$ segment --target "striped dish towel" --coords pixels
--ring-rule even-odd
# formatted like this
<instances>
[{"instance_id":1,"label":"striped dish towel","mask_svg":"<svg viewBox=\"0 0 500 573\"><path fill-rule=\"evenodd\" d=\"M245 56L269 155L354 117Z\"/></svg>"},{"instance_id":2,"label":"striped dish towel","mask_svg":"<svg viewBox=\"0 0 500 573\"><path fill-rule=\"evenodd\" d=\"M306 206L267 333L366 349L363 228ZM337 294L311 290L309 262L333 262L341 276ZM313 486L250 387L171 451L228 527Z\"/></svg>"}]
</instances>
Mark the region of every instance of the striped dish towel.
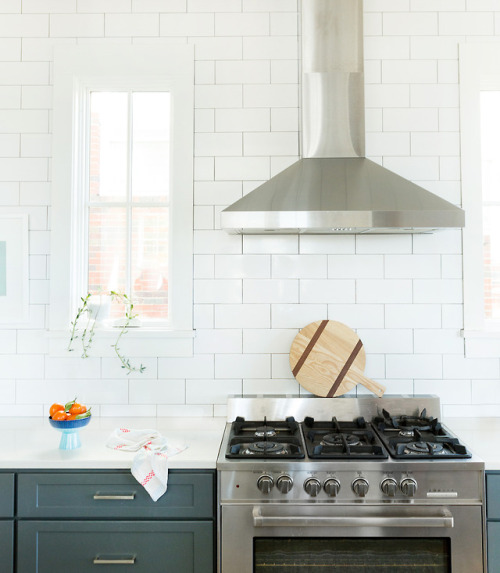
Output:
<instances>
[{"instance_id":1,"label":"striped dish towel","mask_svg":"<svg viewBox=\"0 0 500 573\"><path fill-rule=\"evenodd\" d=\"M188 446L168 444L166 439L158 431L151 429L134 429L121 427L114 430L106 442L106 446L112 449L126 451L138 451L132 462L131 472L134 477L146 490L153 501L157 501L167 490L168 471L168 458L185 450Z\"/></svg>"}]
</instances>

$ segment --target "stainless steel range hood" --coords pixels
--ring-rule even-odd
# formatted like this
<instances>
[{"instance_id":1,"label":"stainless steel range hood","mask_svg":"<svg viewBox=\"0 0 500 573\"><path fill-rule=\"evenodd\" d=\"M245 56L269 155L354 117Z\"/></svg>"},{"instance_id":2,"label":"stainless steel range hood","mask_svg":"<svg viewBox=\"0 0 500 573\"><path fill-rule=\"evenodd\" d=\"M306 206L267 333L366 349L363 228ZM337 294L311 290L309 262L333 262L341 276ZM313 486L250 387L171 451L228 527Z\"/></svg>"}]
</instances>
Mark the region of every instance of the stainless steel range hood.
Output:
<instances>
[{"instance_id":1,"label":"stainless steel range hood","mask_svg":"<svg viewBox=\"0 0 500 573\"><path fill-rule=\"evenodd\" d=\"M298 234L409 233L431 232L438 229L463 227L465 218L463 210L364 157L365 149L364 134L363 11L362 0L301 0L302 44L302 159L222 211L221 227L230 233L255 234Z\"/></svg>"}]
</instances>

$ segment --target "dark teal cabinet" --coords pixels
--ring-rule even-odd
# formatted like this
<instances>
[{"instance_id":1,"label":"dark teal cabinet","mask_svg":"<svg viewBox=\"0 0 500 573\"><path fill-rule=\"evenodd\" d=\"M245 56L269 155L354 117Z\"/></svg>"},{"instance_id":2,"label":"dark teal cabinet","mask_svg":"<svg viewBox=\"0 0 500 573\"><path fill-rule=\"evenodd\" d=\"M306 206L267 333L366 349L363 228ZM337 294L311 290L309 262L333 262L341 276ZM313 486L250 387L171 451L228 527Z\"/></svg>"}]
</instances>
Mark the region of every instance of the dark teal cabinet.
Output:
<instances>
[{"instance_id":1,"label":"dark teal cabinet","mask_svg":"<svg viewBox=\"0 0 500 573\"><path fill-rule=\"evenodd\" d=\"M0 473L0 573L66 573L70 570L80 573L103 571L145 573L213 573L215 565L216 513L215 502L215 472L210 470L170 470L167 493L155 503L127 470L100 470L36 471L20 470L12 473Z\"/></svg>"},{"instance_id":2,"label":"dark teal cabinet","mask_svg":"<svg viewBox=\"0 0 500 573\"><path fill-rule=\"evenodd\" d=\"M498 573L500 570L500 472L492 471L486 472L486 491L487 545L488 573Z\"/></svg>"}]
</instances>

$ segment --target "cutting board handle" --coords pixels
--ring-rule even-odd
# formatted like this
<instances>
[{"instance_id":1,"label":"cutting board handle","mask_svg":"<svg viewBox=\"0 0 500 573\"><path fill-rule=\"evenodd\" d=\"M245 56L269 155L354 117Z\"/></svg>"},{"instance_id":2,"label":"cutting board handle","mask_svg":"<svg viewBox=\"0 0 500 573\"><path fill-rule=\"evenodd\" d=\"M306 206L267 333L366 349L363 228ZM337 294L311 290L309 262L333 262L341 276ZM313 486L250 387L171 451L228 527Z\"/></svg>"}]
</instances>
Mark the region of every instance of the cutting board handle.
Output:
<instances>
[{"instance_id":1,"label":"cutting board handle","mask_svg":"<svg viewBox=\"0 0 500 573\"><path fill-rule=\"evenodd\" d=\"M356 381L356 383L360 383L368 389L379 397L382 397L385 392L386 388L385 386L367 377L357 369L351 368L350 372L350 376L352 380Z\"/></svg>"}]
</instances>

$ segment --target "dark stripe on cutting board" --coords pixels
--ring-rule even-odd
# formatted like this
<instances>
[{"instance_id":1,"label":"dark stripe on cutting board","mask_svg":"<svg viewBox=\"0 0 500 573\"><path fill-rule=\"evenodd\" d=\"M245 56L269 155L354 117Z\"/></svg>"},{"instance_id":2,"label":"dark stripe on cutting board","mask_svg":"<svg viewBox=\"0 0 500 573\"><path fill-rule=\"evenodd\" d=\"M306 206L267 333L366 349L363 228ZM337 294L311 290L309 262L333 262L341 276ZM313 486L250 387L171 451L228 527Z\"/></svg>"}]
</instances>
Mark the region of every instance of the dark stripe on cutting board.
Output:
<instances>
[{"instance_id":1,"label":"dark stripe on cutting board","mask_svg":"<svg viewBox=\"0 0 500 573\"><path fill-rule=\"evenodd\" d=\"M298 373L302 367L306 360L322 333L329 321L327 320L323 320L314 334L294 368L292 372L295 377Z\"/></svg>"},{"instance_id":2,"label":"dark stripe on cutting board","mask_svg":"<svg viewBox=\"0 0 500 573\"><path fill-rule=\"evenodd\" d=\"M359 339L355 346L353 350L329 391L326 397L333 397L335 394L342 381L346 375L356 357L361 349L363 345L360 339Z\"/></svg>"}]
</instances>

